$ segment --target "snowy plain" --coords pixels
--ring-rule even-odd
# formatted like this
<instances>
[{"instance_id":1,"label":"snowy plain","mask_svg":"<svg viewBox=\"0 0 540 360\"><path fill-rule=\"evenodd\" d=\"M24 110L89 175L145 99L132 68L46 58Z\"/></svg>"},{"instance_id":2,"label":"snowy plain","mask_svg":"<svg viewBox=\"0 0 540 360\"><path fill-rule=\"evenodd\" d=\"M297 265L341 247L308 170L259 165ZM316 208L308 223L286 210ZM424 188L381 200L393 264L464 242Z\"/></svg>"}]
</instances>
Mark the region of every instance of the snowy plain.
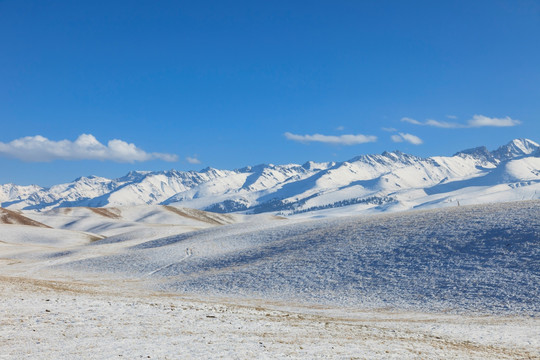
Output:
<instances>
[{"instance_id":1,"label":"snowy plain","mask_svg":"<svg viewBox=\"0 0 540 360\"><path fill-rule=\"evenodd\" d=\"M138 206L96 211L84 208L58 209L40 213L29 211L18 213L50 228L8 224L0 225L1 307L0 358L184 358L360 358L493 359L540 358L540 202L535 200L383 214L317 219L283 219L268 215L249 216L212 214L194 210L156 206Z\"/></svg>"},{"instance_id":2,"label":"snowy plain","mask_svg":"<svg viewBox=\"0 0 540 360\"><path fill-rule=\"evenodd\" d=\"M180 359L431 359L534 359L540 356L538 340L538 319L534 318L431 314L383 311L372 312L348 311L255 301L242 303L185 297L175 294L151 293L134 290L114 281L104 281L98 286L72 281L48 281L2 276L0 280L1 317L0 322L0 358L11 359Z\"/></svg>"}]
</instances>

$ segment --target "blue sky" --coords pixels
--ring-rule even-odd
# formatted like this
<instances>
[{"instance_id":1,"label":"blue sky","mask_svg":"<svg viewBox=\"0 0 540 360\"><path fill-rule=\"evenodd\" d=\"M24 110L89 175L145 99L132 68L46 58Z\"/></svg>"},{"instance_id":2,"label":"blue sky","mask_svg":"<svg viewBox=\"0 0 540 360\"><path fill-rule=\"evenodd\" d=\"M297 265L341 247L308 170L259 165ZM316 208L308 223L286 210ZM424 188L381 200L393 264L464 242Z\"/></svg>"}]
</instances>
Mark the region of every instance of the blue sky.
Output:
<instances>
[{"instance_id":1,"label":"blue sky","mask_svg":"<svg viewBox=\"0 0 540 360\"><path fill-rule=\"evenodd\" d=\"M306 161L344 161L357 155L397 149L420 156L449 155L462 149L484 144L491 149L520 136L540 142L540 2L532 0L486 1L215 1L46 1L0 0L0 168L0 183L52 185L90 174L112 178L121 176L131 170L198 170L208 166L231 169L262 163L302 163Z\"/></svg>"}]
</instances>

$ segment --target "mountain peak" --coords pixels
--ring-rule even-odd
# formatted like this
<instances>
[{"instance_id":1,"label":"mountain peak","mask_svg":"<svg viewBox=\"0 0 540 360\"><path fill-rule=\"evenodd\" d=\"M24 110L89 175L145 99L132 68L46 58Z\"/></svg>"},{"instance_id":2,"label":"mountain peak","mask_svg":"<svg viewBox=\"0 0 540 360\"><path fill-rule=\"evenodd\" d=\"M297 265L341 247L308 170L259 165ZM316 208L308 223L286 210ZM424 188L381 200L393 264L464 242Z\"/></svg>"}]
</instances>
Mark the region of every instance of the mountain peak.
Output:
<instances>
[{"instance_id":1,"label":"mountain peak","mask_svg":"<svg viewBox=\"0 0 540 360\"><path fill-rule=\"evenodd\" d=\"M522 138L517 138L504 145L500 146L498 149L491 152L484 146L477 147L464 150L457 152L454 156L470 155L474 157L489 161L494 161L498 160L502 161L530 155L540 151L540 145L530 139Z\"/></svg>"},{"instance_id":2,"label":"mountain peak","mask_svg":"<svg viewBox=\"0 0 540 360\"><path fill-rule=\"evenodd\" d=\"M264 163L260 164L251 166L247 166L236 170L236 171L243 172L261 172L266 168L272 168L275 166L272 164L265 164Z\"/></svg>"},{"instance_id":3,"label":"mountain peak","mask_svg":"<svg viewBox=\"0 0 540 360\"><path fill-rule=\"evenodd\" d=\"M453 155L454 156L458 156L469 155L474 157L477 158L488 161L494 161L495 159L491 152L484 146L479 146L481 147L477 147L463 150Z\"/></svg>"},{"instance_id":4,"label":"mountain peak","mask_svg":"<svg viewBox=\"0 0 540 360\"><path fill-rule=\"evenodd\" d=\"M121 182L130 181L130 182L139 181L143 179L143 178L151 172L147 171L133 171L133 170L129 172L124 176L120 178L116 179L117 180Z\"/></svg>"},{"instance_id":5,"label":"mountain peak","mask_svg":"<svg viewBox=\"0 0 540 360\"><path fill-rule=\"evenodd\" d=\"M507 146L511 146L514 147L519 148L523 151L528 153L526 154L529 154L535 150L536 148L540 147L540 145L533 141L529 139L523 138L517 138L508 143Z\"/></svg>"},{"instance_id":6,"label":"mountain peak","mask_svg":"<svg viewBox=\"0 0 540 360\"><path fill-rule=\"evenodd\" d=\"M507 144L500 147L492 153L495 157L501 160L508 160L508 159L530 155L535 152L540 148L540 145L533 141L528 139L523 138L519 138L511 141Z\"/></svg>"},{"instance_id":7,"label":"mountain peak","mask_svg":"<svg viewBox=\"0 0 540 360\"><path fill-rule=\"evenodd\" d=\"M540 145L528 139L516 139L490 153L485 146L464 150L451 157L420 157L397 151L359 156L348 161L317 163L310 160L302 165L291 164L285 165L260 164L235 170L221 170L209 167L200 171L132 171L121 178L112 180L94 176L82 177L70 183L55 185L51 188L25 187L10 185L0 186L0 205L17 209L47 209L62 206L120 206L144 204L170 204L217 211L270 212L282 211L292 213L305 212L351 206L348 211L363 211L372 207L381 210L426 204L449 204L462 194L470 194L460 190L474 186L479 195L488 194L494 200L511 198L530 199L538 196L535 187L540 181ZM509 195L493 195L489 187L507 183Z\"/></svg>"}]
</instances>

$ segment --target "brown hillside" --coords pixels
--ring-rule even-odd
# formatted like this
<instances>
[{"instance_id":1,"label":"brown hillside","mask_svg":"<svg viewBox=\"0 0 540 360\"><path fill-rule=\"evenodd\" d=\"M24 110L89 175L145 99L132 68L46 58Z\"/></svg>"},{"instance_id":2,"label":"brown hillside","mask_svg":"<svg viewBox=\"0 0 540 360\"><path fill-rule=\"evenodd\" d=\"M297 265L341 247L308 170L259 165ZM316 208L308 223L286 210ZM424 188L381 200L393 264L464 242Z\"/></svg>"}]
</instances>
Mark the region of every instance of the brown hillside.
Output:
<instances>
[{"instance_id":1,"label":"brown hillside","mask_svg":"<svg viewBox=\"0 0 540 360\"><path fill-rule=\"evenodd\" d=\"M165 209L183 217L189 218L195 220L205 222L214 225L223 225L233 223L234 219L230 216L225 214L220 214L212 213L200 210L187 208L179 208L171 206L166 205L162 207L166 208Z\"/></svg>"},{"instance_id":2,"label":"brown hillside","mask_svg":"<svg viewBox=\"0 0 540 360\"><path fill-rule=\"evenodd\" d=\"M2 208L0 208L0 224L6 224L25 225L38 227L51 228L46 225L36 221L24 216L17 212Z\"/></svg>"}]
</instances>

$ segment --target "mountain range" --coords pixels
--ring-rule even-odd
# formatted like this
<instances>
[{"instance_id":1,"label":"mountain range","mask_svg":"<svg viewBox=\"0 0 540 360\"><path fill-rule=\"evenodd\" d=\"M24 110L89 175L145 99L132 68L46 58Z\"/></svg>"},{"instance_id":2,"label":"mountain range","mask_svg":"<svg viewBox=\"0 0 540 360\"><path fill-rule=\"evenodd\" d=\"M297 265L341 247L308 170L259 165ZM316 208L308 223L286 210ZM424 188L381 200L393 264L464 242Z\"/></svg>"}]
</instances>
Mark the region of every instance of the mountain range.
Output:
<instances>
[{"instance_id":1,"label":"mountain range","mask_svg":"<svg viewBox=\"0 0 540 360\"><path fill-rule=\"evenodd\" d=\"M515 139L493 151L480 147L461 151L451 156L419 157L396 151L373 155L364 155L342 162L332 162L279 165L265 164L233 170L206 169L186 172L173 170L153 172L133 171L118 179L111 179L95 176L81 177L71 182L46 188L35 185L25 186L10 184L0 185L0 206L14 210L47 210L60 207L112 207L153 204L187 207L221 213L259 213L268 212L289 216L327 216L366 212L398 211L414 208L427 208L540 198L540 145L530 139Z\"/></svg>"}]
</instances>

